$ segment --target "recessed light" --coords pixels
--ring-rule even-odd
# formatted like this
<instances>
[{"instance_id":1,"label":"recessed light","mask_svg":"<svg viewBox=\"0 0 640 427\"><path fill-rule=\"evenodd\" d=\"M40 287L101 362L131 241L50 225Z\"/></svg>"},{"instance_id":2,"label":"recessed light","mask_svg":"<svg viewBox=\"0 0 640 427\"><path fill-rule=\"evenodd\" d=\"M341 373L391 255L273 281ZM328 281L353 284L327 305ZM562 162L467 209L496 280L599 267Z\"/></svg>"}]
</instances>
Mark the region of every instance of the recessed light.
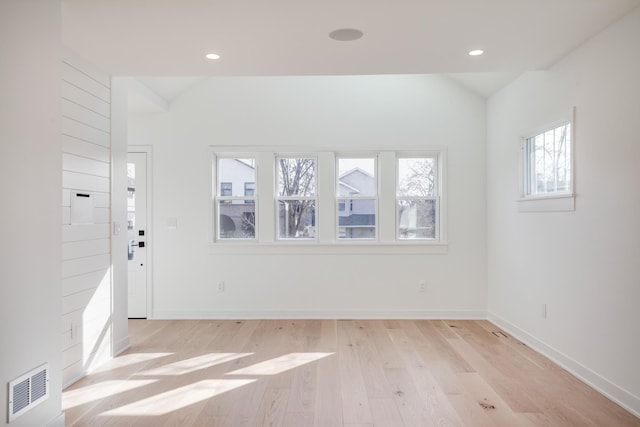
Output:
<instances>
[{"instance_id":1,"label":"recessed light","mask_svg":"<svg viewBox=\"0 0 640 427\"><path fill-rule=\"evenodd\" d=\"M471 50L468 54L471 56L478 56L483 54L485 52L482 50L476 49L478 50Z\"/></svg>"},{"instance_id":2,"label":"recessed light","mask_svg":"<svg viewBox=\"0 0 640 427\"><path fill-rule=\"evenodd\" d=\"M220 58L220 55L215 53L209 53L204 56L208 59L215 60Z\"/></svg>"},{"instance_id":3,"label":"recessed light","mask_svg":"<svg viewBox=\"0 0 640 427\"><path fill-rule=\"evenodd\" d=\"M353 41L359 39L363 36L363 32L359 30L350 28L345 28L339 29L333 31L329 33L329 37L337 41Z\"/></svg>"}]
</instances>

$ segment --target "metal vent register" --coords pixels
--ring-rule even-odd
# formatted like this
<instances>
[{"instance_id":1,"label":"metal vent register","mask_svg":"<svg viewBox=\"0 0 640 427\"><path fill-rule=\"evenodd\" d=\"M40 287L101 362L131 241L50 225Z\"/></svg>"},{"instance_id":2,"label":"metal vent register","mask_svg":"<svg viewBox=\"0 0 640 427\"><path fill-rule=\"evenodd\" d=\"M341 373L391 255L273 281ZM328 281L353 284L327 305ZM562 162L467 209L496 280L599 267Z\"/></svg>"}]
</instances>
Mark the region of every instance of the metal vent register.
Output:
<instances>
[{"instance_id":1,"label":"metal vent register","mask_svg":"<svg viewBox=\"0 0 640 427\"><path fill-rule=\"evenodd\" d=\"M8 421L9 423L45 400L49 397L49 389L48 384L49 380L48 373L48 364L44 364L15 379L9 383L8 414Z\"/></svg>"}]
</instances>

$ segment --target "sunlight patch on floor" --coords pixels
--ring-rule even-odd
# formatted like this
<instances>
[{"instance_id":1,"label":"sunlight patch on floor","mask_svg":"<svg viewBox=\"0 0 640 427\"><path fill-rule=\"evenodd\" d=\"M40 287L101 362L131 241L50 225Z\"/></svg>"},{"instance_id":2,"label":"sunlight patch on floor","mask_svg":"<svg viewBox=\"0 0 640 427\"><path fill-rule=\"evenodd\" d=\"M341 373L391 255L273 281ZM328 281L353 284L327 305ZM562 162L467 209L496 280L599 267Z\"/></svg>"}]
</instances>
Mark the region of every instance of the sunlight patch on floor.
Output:
<instances>
[{"instance_id":1,"label":"sunlight patch on floor","mask_svg":"<svg viewBox=\"0 0 640 427\"><path fill-rule=\"evenodd\" d=\"M188 406L211 398L226 392L246 385L256 381L253 379L231 380L212 379L198 382L149 397L102 413L100 416L161 416Z\"/></svg>"},{"instance_id":2,"label":"sunlight patch on floor","mask_svg":"<svg viewBox=\"0 0 640 427\"><path fill-rule=\"evenodd\" d=\"M158 380L108 380L94 384L65 391L62 396L62 409L65 410L108 397L118 393L124 392L148 385Z\"/></svg>"},{"instance_id":3,"label":"sunlight patch on floor","mask_svg":"<svg viewBox=\"0 0 640 427\"><path fill-rule=\"evenodd\" d=\"M259 363L234 371L228 373L225 375L275 375L291 369L296 368L305 364L313 362L334 354L335 353L292 353Z\"/></svg>"},{"instance_id":4,"label":"sunlight patch on floor","mask_svg":"<svg viewBox=\"0 0 640 427\"><path fill-rule=\"evenodd\" d=\"M136 375L151 376L159 376L182 375L190 373L199 370L204 369L240 358L252 355L254 353L211 353L183 360L160 367L143 371Z\"/></svg>"},{"instance_id":5,"label":"sunlight patch on floor","mask_svg":"<svg viewBox=\"0 0 640 427\"><path fill-rule=\"evenodd\" d=\"M173 355L175 353L131 353L116 357L97 368L92 370L90 374L94 374L102 372L110 371L127 366L159 358Z\"/></svg>"}]
</instances>

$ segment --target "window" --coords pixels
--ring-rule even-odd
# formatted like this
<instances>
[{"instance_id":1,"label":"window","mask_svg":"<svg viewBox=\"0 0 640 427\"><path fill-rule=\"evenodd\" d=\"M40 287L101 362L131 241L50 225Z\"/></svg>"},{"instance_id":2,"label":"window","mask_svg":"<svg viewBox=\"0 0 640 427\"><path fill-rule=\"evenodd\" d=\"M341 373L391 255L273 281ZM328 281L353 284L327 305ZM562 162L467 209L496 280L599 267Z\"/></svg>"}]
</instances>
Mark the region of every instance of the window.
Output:
<instances>
[{"instance_id":1,"label":"window","mask_svg":"<svg viewBox=\"0 0 640 427\"><path fill-rule=\"evenodd\" d=\"M572 163L571 126L568 121L536 135L525 138L523 147L524 157L524 168L523 191L524 197L542 197L552 195L572 194L573 190L572 183Z\"/></svg>"},{"instance_id":2,"label":"window","mask_svg":"<svg viewBox=\"0 0 640 427\"><path fill-rule=\"evenodd\" d=\"M244 193L245 197L251 197L255 195L255 182L245 182L244 185ZM251 199L247 199L246 201L245 199L245 204L253 204L255 200Z\"/></svg>"},{"instance_id":3,"label":"window","mask_svg":"<svg viewBox=\"0 0 640 427\"><path fill-rule=\"evenodd\" d=\"M256 194L255 190L256 170L256 162L254 158L218 157L217 162L217 171L216 180L220 183L217 189L215 208L217 240L256 240ZM241 189L244 182L244 194L234 194L233 189ZM251 191L247 191L247 184L251 184Z\"/></svg>"},{"instance_id":4,"label":"window","mask_svg":"<svg viewBox=\"0 0 640 427\"><path fill-rule=\"evenodd\" d=\"M295 151L295 147L254 147L220 146L213 149L213 197L212 234L220 252L233 251L240 253L324 253L331 246L339 246L338 253L356 253L445 253L447 249L446 181L446 149L406 151L389 150L338 152L319 147L305 152Z\"/></svg>"},{"instance_id":5,"label":"window","mask_svg":"<svg viewBox=\"0 0 640 427\"><path fill-rule=\"evenodd\" d=\"M245 182L244 185L244 196L249 197L254 196L255 194L255 182Z\"/></svg>"},{"instance_id":6,"label":"window","mask_svg":"<svg viewBox=\"0 0 640 427\"><path fill-rule=\"evenodd\" d=\"M278 188L276 201L278 224L278 239L316 239L316 211L318 206L316 188L316 159L311 157L278 157L277 161L278 177Z\"/></svg>"},{"instance_id":7,"label":"window","mask_svg":"<svg viewBox=\"0 0 640 427\"><path fill-rule=\"evenodd\" d=\"M377 235L376 227L377 195L376 158L358 158L338 157L337 162L337 175L336 179L337 187L337 239L375 239ZM348 204L349 209L345 210Z\"/></svg>"},{"instance_id":8,"label":"window","mask_svg":"<svg viewBox=\"0 0 640 427\"><path fill-rule=\"evenodd\" d=\"M399 157L397 161L397 184L396 199L397 237L402 240L411 239L436 239L437 235L438 213L438 184L437 157Z\"/></svg>"},{"instance_id":9,"label":"window","mask_svg":"<svg viewBox=\"0 0 640 427\"><path fill-rule=\"evenodd\" d=\"M221 182L220 189L220 195L225 197L229 197L232 196L232 183L230 182Z\"/></svg>"}]
</instances>

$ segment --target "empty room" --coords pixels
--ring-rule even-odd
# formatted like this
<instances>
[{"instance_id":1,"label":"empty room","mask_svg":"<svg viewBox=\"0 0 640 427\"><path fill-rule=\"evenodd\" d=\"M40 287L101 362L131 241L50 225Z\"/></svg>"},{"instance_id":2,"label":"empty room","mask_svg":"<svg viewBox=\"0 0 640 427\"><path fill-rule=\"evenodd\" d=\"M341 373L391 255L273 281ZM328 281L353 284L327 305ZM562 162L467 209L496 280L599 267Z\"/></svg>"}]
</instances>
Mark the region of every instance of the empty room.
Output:
<instances>
[{"instance_id":1,"label":"empty room","mask_svg":"<svg viewBox=\"0 0 640 427\"><path fill-rule=\"evenodd\" d=\"M5 0L0 1L2 223L0 357L2 425L19 426L640 426L640 166L640 0L405 1L241 2L214 0L157 1Z\"/></svg>"}]
</instances>

